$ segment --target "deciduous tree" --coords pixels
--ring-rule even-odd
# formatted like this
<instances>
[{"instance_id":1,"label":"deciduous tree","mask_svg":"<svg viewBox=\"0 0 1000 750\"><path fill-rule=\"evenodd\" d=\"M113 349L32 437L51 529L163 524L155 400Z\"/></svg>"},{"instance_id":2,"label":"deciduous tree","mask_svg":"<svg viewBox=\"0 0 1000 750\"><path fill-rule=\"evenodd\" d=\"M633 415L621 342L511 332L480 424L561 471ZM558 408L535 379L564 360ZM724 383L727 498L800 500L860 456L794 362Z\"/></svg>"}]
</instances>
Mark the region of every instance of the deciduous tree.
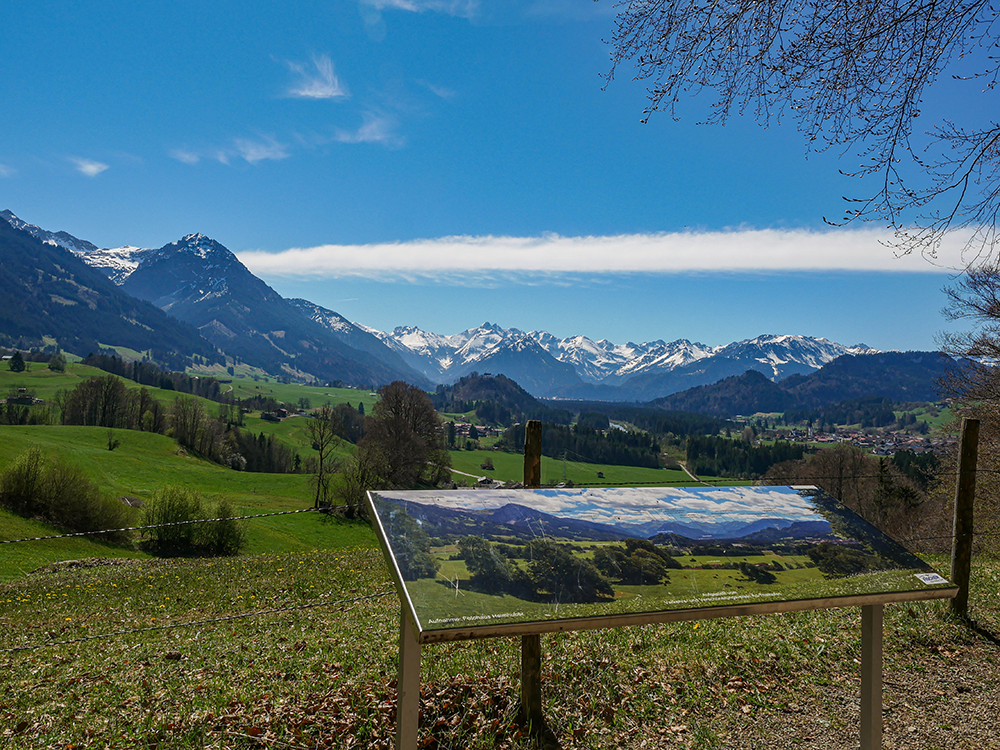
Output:
<instances>
[{"instance_id":1,"label":"deciduous tree","mask_svg":"<svg viewBox=\"0 0 1000 750\"><path fill-rule=\"evenodd\" d=\"M336 467L334 451L340 440L337 434L337 413L329 404L325 404L307 421L306 430L316 454L311 482L314 490L314 507L318 507L328 502L331 481Z\"/></svg>"}]
</instances>

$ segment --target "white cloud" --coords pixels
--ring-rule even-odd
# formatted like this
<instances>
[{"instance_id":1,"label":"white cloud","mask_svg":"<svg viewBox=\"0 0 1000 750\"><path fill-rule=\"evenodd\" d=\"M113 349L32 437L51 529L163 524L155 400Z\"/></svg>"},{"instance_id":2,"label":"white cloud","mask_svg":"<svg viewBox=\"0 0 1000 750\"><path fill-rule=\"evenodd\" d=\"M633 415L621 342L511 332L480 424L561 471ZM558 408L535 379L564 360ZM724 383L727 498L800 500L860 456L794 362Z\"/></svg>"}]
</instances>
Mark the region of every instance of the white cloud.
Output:
<instances>
[{"instance_id":1,"label":"white cloud","mask_svg":"<svg viewBox=\"0 0 1000 750\"><path fill-rule=\"evenodd\" d=\"M255 165L262 160L278 160L286 158L290 155L286 145L282 144L270 137L263 137L258 139L236 138L233 142L237 155L249 163ZM219 160L228 163L221 157Z\"/></svg>"},{"instance_id":2,"label":"white cloud","mask_svg":"<svg viewBox=\"0 0 1000 750\"><path fill-rule=\"evenodd\" d=\"M171 157L185 164L194 165L198 163L201 158L199 154L186 149L175 149L169 153Z\"/></svg>"},{"instance_id":3,"label":"white cloud","mask_svg":"<svg viewBox=\"0 0 1000 750\"><path fill-rule=\"evenodd\" d=\"M11 177L16 173L16 170L4 164L0 163L0 178Z\"/></svg>"},{"instance_id":4,"label":"white cloud","mask_svg":"<svg viewBox=\"0 0 1000 750\"><path fill-rule=\"evenodd\" d=\"M328 55L313 56L311 68L302 63L286 62L290 70L297 75L298 81L288 90L288 96L299 98L316 99L333 99L350 96L347 88L335 74L333 64Z\"/></svg>"},{"instance_id":5,"label":"white cloud","mask_svg":"<svg viewBox=\"0 0 1000 750\"><path fill-rule=\"evenodd\" d=\"M422 80L417 80L418 84L426 88L441 99L451 99L456 95L456 91L443 86L438 85Z\"/></svg>"},{"instance_id":6,"label":"white cloud","mask_svg":"<svg viewBox=\"0 0 1000 750\"><path fill-rule=\"evenodd\" d=\"M479 7L479 0L361 0L361 5L373 8L377 10L390 9L412 12L436 12L464 18L471 18L475 16Z\"/></svg>"},{"instance_id":7,"label":"white cloud","mask_svg":"<svg viewBox=\"0 0 1000 750\"><path fill-rule=\"evenodd\" d=\"M254 272L261 275L324 278L352 276L387 278L438 277L540 274L550 275L619 273L764 272L789 271L839 271L944 272L950 264L932 265L919 256L895 257L891 248L880 243L891 241L892 234L875 229L787 230L740 229L727 231L642 234L607 236L565 237L553 234L532 237L458 236L403 242L360 245L327 245L305 248L293 248L277 253L247 251L239 257ZM942 249L942 257L959 260L961 242L956 238L953 247Z\"/></svg>"},{"instance_id":8,"label":"white cloud","mask_svg":"<svg viewBox=\"0 0 1000 750\"><path fill-rule=\"evenodd\" d=\"M69 159L75 164L78 171L89 177L93 177L108 169L108 165L103 163L87 159L72 157Z\"/></svg>"},{"instance_id":9,"label":"white cloud","mask_svg":"<svg viewBox=\"0 0 1000 750\"><path fill-rule=\"evenodd\" d=\"M393 147L400 147L405 144L405 139L396 132L396 122L393 118L382 115L369 114L364 116L364 123L355 131L338 130L335 136L335 140L345 143L377 143Z\"/></svg>"},{"instance_id":10,"label":"white cloud","mask_svg":"<svg viewBox=\"0 0 1000 750\"><path fill-rule=\"evenodd\" d=\"M186 148L173 149L170 153L171 157L187 165L196 165L203 159L211 159L228 166L234 157L242 158L250 164L255 165L264 160L278 160L286 158L290 155L287 145L278 142L274 137L264 136L255 139L251 138L234 138L229 146L207 148L199 151Z\"/></svg>"}]
</instances>

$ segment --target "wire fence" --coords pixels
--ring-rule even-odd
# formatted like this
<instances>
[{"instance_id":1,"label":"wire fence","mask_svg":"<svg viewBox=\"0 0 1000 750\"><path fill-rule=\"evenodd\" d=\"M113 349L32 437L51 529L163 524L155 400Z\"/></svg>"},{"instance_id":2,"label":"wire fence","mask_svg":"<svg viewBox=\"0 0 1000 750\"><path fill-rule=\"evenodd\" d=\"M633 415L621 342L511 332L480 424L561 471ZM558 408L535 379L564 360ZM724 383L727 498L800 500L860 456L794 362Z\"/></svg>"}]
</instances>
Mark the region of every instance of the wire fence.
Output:
<instances>
[{"instance_id":1,"label":"wire fence","mask_svg":"<svg viewBox=\"0 0 1000 750\"><path fill-rule=\"evenodd\" d=\"M301 604L252 610L234 614L197 620L120 630L68 639L58 640L0 649L0 654L9 654L143 633L209 625L267 615L314 609L320 607L353 604L394 595L396 591L385 591L377 593L336 600L324 599L320 601ZM328 512L329 508L313 508L217 518L207 518L138 526L96 530L14 539L0 539L0 544L17 544L77 537L95 536L134 531L145 531L159 528L217 522L221 520L251 520L307 513ZM652 482L609 482L587 483L587 486L614 487L644 486L648 487L690 485L692 481L703 481L687 479ZM836 481L864 479L879 479L879 474L856 476L816 476L796 479L798 483L819 484L824 481ZM905 537L897 540L902 543L955 540L956 534ZM973 531L971 535L977 538L1000 538L1000 532ZM976 474L999 474L1000 470L977 469ZM959 472L937 472L938 477L958 476ZM726 486L720 482L712 482L710 486Z\"/></svg>"},{"instance_id":2,"label":"wire fence","mask_svg":"<svg viewBox=\"0 0 1000 750\"><path fill-rule=\"evenodd\" d=\"M203 523L213 523L221 521L242 520L315 512L325 512L327 508L308 508L296 510L239 516L229 516L217 518L192 519L188 520L140 526L66 533L64 534L6 540L0 540L0 544L8 544L59 539L72 537L95 536L132 531L141 531L169 527Z\"/></svg>"}]
</instances>

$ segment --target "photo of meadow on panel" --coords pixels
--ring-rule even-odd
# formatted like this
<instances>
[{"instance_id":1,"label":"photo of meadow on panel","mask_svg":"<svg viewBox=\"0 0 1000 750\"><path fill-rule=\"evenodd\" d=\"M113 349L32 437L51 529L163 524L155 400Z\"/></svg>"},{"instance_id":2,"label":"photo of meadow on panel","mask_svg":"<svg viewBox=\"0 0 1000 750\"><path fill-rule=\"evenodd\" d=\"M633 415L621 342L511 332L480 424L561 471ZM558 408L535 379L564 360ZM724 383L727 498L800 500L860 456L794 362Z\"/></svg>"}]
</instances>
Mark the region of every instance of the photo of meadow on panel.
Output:
<instances>
[{"instance_id":1,"label":"photo of meadow on panel","mask_svg":"<svg viewBox=\"0 0 1000 750\"><path fill-rule=\"evenodd\" d=\"M376 526L410 600L421 631L573 618L928 590L952 585L923 562L816 487L678 487L518 490L392 491L372 493L371 502L378 519Z\"/></svg>"}]
</instances>

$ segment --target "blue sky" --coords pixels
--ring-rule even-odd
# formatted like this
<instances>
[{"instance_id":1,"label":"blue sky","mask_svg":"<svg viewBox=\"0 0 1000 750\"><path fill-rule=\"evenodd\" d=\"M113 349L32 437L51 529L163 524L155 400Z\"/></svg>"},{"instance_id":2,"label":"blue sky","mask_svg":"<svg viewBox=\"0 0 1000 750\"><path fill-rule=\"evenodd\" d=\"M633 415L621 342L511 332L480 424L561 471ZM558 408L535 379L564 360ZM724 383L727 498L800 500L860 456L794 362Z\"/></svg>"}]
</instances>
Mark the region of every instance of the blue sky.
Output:
<instances>
[{"instance_id":1,"label":"blue sky","mask_svg":"<svg viewBox=\"0 0 1000 750\"><path fill-rule=\"evenodd\" d=\"M255 272L285 296L303 296L377 329L407 324L446 334L489 322L620 342L688 338L715 346L762 333L795 333L884 348L933 349L935 333L950 326L939 314L949 273L918 258L895 259L876 226L833 231L822 219L841 215L844 195L861 195L865 186L837 172L854 166L855 158L805 152L804 138L790 126L763 128L740 117L723 127L698 125L710 100L685 102L679 122L662 113L641 124L646 92L625 67L605 89L615 9L604 0L355 0L348 2L119 2L77 1L8 4L0 57L6 88L0 142L0 206L45 229L64 230L102 246L161 246L191 232L203 232L230 248Z\"/></svg>"}]
</instances>

